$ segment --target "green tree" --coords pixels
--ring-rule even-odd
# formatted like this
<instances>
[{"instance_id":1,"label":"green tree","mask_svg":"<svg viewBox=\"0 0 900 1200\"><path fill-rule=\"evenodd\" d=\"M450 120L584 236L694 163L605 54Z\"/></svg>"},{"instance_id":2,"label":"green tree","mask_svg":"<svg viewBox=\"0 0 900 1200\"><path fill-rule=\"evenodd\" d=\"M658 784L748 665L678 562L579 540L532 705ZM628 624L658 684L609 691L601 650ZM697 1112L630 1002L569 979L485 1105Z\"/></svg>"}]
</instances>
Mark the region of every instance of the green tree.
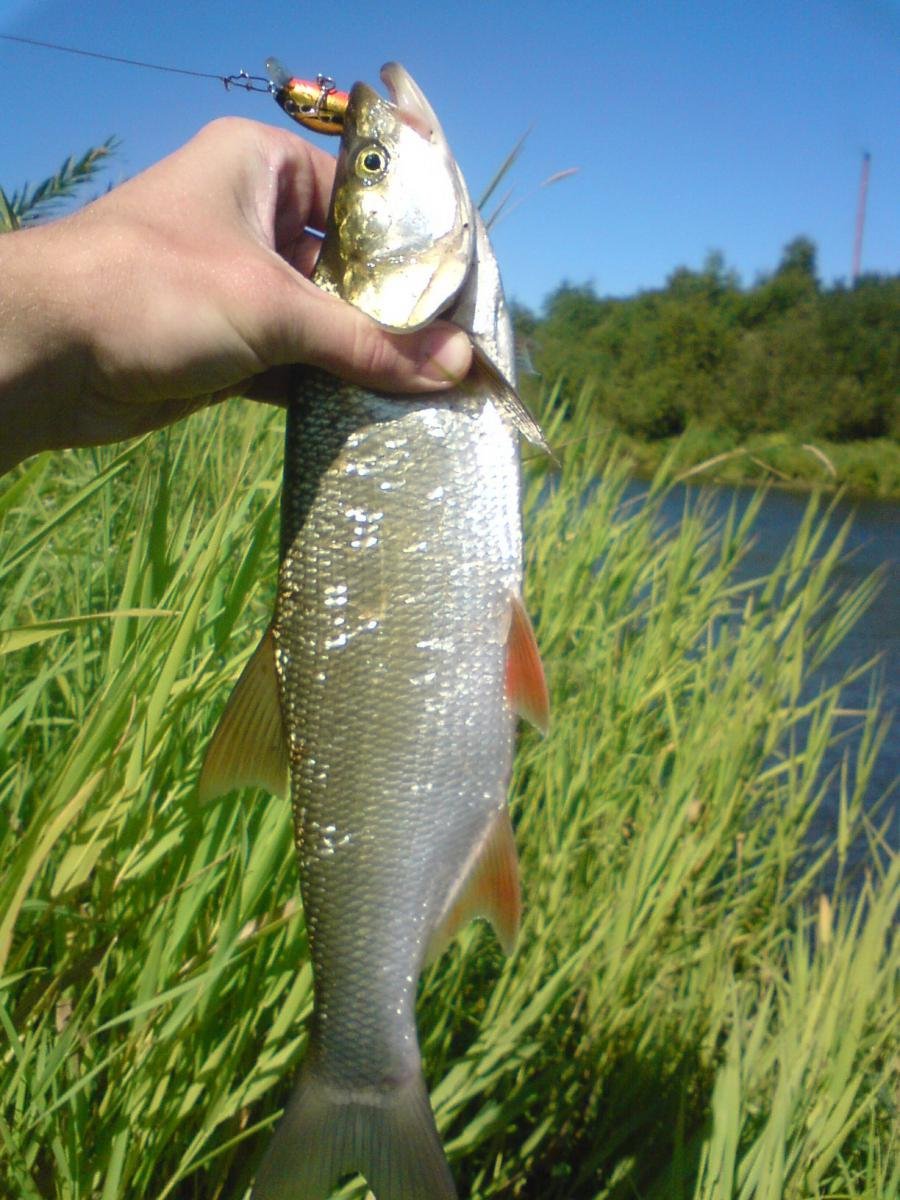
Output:
<instances>
[{"instance_id":1,"label":"green tree","mask_svg":"<svg viewBox=\"0 0 900 1200\"><path fill-rule=\"evenodd\" d=\"M781 260L776 271L776 276L793 275L803 276L813 283L817 283L817 248L814 242L804 236L798 236L784 247Z\"/></svg>"},{"instance_id":2,"label":"green tree","mask_svg":"<svg viewBox=\"0 0 900 1200\"><path fill-rule=\"evenodd\" d=\"M683 265L671 273L664 288L624 299L600 298L590 284L563 283L545 302L542 320L525 313L516 317L535 352L536 366L550 383L563 379L562 395L573 400L589 382L593 403L608 421L645 440L676 435L691 425L746 434L782 430L840 440L900 435L897 380L900 376L900 277L865 276L852 287L823 287L817 276L817 246L803 235L786 244L776 270L745 289L720 252L710 252L699 271Z\"/></svg>"}]
</instances>

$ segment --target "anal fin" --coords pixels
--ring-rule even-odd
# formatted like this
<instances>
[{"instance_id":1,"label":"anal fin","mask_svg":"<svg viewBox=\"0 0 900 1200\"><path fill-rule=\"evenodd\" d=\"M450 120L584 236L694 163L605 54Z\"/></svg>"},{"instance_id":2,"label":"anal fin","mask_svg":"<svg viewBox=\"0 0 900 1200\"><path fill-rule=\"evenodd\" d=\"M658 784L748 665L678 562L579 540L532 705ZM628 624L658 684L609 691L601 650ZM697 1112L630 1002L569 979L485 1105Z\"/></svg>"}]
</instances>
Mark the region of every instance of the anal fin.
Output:
<instances>
[{"instance_id":1,"label":"anal fin","mask_svg":"<svg viewBox=\"0 0 900 1200\"><path fill-rule=\"evenodd\" d=\"M278 795L286 795L289 776L289 759L282 725L275 660L274 636L269 628L244 668L230 697L207 750L199 780L199 800L204 803L238 787L261 786Z\"/></svg>"},{"instance_id":2,"label":"anal fin","mask_svg":"<svg viewBox=\"0 0 900 1200\"><path fill-rule=\"evenodd\" d=\"M472 919L479 916L485 917L491 924L505 954L510 954L514 948L521 919L521 899L517 853L508 809L504 806L496 815L466 877L430 937L426 954L427 961L432 961L438 957L457 933Z\"/></svg>"}]
</instances>

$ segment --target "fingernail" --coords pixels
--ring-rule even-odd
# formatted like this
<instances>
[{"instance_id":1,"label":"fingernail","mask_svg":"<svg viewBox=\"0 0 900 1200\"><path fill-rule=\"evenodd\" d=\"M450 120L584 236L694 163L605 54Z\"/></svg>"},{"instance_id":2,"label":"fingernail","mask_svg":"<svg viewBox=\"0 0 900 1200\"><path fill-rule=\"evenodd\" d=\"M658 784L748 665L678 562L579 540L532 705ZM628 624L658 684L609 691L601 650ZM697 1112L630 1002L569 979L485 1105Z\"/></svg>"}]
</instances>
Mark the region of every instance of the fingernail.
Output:
<instances>
[{"instance_id":1,"label":"fingernail","mask_svg":"<svg viewBox=\"0 0 900 1200\"><path fill-rule=\"evenodd\" d=\"M449 324L443 324L432 329L424 336L422 349L419 360L419 372L422 379L443 384L449 387L459 383L467 375L471 360L471 346L467 335L461 330Z\"/></svg>"}]
</instances>

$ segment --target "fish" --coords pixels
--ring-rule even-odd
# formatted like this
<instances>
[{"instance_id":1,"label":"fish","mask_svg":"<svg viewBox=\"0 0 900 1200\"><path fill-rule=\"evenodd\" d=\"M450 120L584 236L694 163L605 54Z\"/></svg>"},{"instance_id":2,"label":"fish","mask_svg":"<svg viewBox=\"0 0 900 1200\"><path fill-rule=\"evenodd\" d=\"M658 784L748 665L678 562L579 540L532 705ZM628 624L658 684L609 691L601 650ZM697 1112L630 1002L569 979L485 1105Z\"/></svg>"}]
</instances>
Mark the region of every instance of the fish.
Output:
<instances>
[{"instance_id":1,"label":"fish","mask_svg":"<svg viewBox=\"0 0 900 1200\"><path fill-rule=\"evenodd\" d=\"M324 1200L341 1177L358 1171L379 1200L454 1200L457 1194L430 1106L416 1032L415 1003L419 974L471 917L486 916L507 953L513 950L521 914L519 871L507 799L518 716L547 729L548 693L533 630L522 601L523 556L518 442L521 435L543 447L543 434L515 393L515 353L511 325L489 237L430 103L406 70L392 62L381 71L389 100L364 83L354 84L344 114L333 195L314 282L396 331L420 328L440 314L468 331L474 348L471 373L440 394L401 397L366 391L315 368L297 368L298 382L287 412L280 567L274 618L227 704L200 773L201 801L248 783L291 794L302 896L313 971L314 1008L296 1089L258 1169L252 1200Z\"/></svg>"}]
</instances>

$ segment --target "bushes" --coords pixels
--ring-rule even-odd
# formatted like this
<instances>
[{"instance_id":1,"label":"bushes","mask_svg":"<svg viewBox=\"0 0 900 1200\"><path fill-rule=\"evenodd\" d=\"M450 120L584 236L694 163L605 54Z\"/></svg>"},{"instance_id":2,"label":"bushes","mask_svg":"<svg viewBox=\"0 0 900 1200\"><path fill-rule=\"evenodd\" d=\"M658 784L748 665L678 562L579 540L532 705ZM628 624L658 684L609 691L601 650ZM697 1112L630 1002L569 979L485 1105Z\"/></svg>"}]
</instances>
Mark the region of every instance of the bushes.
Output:
<instances>
[{"instance_id":1,"label":"bushes","mask_svg":"<svg viewBox=\"0 0 900 1200\"><path fill-rule=\"evenodd\" d=\"M541 321L519 309L519 327L533 345L536 366L549 380L563 375L571 395L588 379L596 380L595 402L602 416L632 436L648 440L670 437L695 424L746 435L791 430L806 437L825 437L836 441L897 436L900 431L897 380L900 376L900 276L863 278L852 289L839 284L823 289L815 276L815 246L800 237L787 245L776 273L744 291L718 255L711 255L699 273L682 267L671 275L664 289L625 299L599 298L591 286L564 284L547 300Z\"/></svg>"}]
</instances>

